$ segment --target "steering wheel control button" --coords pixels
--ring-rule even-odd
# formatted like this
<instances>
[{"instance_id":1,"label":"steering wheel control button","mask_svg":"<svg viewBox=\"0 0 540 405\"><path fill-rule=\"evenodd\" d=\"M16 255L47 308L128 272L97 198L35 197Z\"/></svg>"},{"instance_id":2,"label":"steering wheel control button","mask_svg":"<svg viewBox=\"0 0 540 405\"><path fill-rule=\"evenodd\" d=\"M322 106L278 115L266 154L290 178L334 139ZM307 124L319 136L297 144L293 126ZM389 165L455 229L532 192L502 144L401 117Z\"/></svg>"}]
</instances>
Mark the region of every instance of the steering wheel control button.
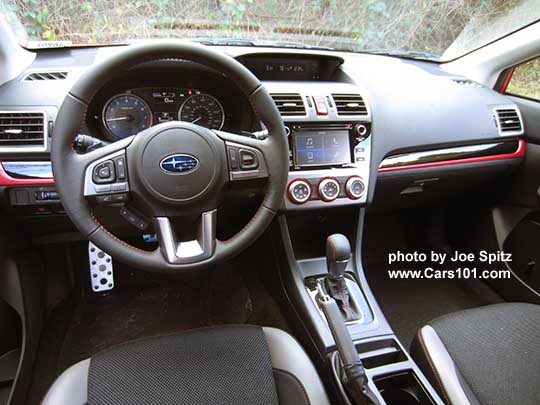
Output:
<instances>
[{"instance_id":1,"label":"steering wheel control button","mask_svg":"<svg viewBox=\"0 0 540 405\"><path fill-rule=\"evenodd\" d=\"M238 156L238 152L237 148L232 147L228 147L229 161L229 165L231 170L237 170L239 167Z\"/></svg>"},{"instance_id":2,"label":"steering wheel control button","mask_svg":"<svg viewBox=\"0 0 540 405\"><path fill-rule=\"evenodd\" d=\"M339 182L334 178L325 178L320 181L317 188L318 194L321 199L326 202L330 202L335 200L339 196L341 188Z\"/></svg>"},{"instance_id":3,"label":"steering wheel control button","mask_svg":"<svg viewBox=\"0 0 540 405\"><path fill-rule=\"evenodd\" d=\"M131 210L124 206L120 209L120 213L123 218L132 225L139 229L139 230L143 230L147 228L149 224L147 220L142 217L142 216L137 214Z\"/></svg>"},{"instance_id":4,"label":"steering wheel control button","mask_svg":"<svg viewBox=\"0 0 540 405\"><path fill-rule=\"evenodd\" d=\"M301 179L297 179L292 181L289 185L287 190L290 201L296 204L303 204L307 202L310 198L312 193L311 185L305 180Z\"/></svg>"},{"instance_id":5,"label":"steering wheel control button","mask_svg":"<svg viewBox=\"0 0 540 405\"><path fill-rule=\"evenodd\" d=\"M113 195L109 194L105 195L96 196L96 202L99 204L105 204L112 203L113 199L112 200Z\"/></svg>"},{"instance_id":6,"label":"steering wheel control button","mask_svg":"<svg viewBox=\"0 0 540 405\"><path fill-rule=\"evenodd\" d=\"M120 193L116 194L113 194L111 195L112 203L123 203L128 201L128 194L126 193Z\"/></svg>"},{"instance_id":7,"label":"steering wheel control button","mask_svg":"<svg viewBox=\"0 0 540 405\"><path fill-rule=\"evenodd\" d=\"M365 186L363 181L360 177L356 176L352 176L347 180L345 185L345 189L347 196L351 199L359 199L363 195L365 190Z\"/></svg>"},{"instance_id":8,"label":"steering wheel control button","mask_svg":"<svg viewBox=\"0 0 540 405\"><path fill-rule=\"evenodd\" d=\"M250 170L257 169L259 165L259 163L256 155L255 152L249 150L243 149L242 148L239 152L240 156L240 166L242 170Z\"/></svg>"},{"instance_id":9,"label":"steering wheel control button","mask_svg":"<svg viewBox=\"0 0 540 405\"><path fill-rule=\"evenodd\" d=\"M111 192L124 192L128 191L128 183L126 182L122 182L124 183L115 183L111 184Z\"/></svg>"},{"instance_id":10,"label":"steering wheel control button","mask_svg":"<svg viewBox=\"0 0 540 405\"><path fill-rule=\"evenodd\" d=\"M229 176L231 181L242 180L255 179L263 177L267 174L266 167L264 163L264 158L261 153L257 149L237 144L227 144L227 149L229 164Z\"/></svg>"},{"instance_id":11,"label":"steering wheel control button","mask_svg":"<svg viewBox=\"0 0 540 405\"><path fill-rule=\"evenodd\" d=\"M89 242L88 247L89 262L91 286L94 292L102 292L111 290L114 286L114 278L112 257L91 242Z\"/></svg>"},{"instance_id":12,"label":"steering wheel control button","mask_svg":"<svg viewBox=\"0 0 540 405\"><path fill-rule=\"evenodd\" d=\"M101 166L99 169L98 174L98 178L101 179L108 179L112 176L111 175L112 172L108 166Z\"/></svg>"},{"instance_id":13,"label":"steering wheel control button","mask_svg":"<svg viewBox=\"0 0 540 405\"><path fill-rule=\"evenodd\" d=\"M126 180L127 176L126 172L126 168L125 157L121 156L123 157L119 157L114 160L115 164L116 172L118 181L119 180Z\"/></svg>"},{"instance_id":14,"label":"steering wheel control button","mask_svg":"<svg viewBox=\"0 0 540 405\"><path fill-rule=\"evenodd\" d=\"M102 193L110 193L111 191L111 185L109 184L105 184L103 185L97 185L95 186L95 190L96 192L101 194Z\"/></svg>"},{"instance_id":15,"label":"steering wheel control button","mask_svg":"<svg viewBox=\"0 0 540 405\"><path fill-rule=\"evenodd\" d=\"M111 183L115 181L115 169L113 161L111 160L98 164L95 168L93 174L93 179L94 183L99 184L104 184Z\"/></svg>"}]
</instances>

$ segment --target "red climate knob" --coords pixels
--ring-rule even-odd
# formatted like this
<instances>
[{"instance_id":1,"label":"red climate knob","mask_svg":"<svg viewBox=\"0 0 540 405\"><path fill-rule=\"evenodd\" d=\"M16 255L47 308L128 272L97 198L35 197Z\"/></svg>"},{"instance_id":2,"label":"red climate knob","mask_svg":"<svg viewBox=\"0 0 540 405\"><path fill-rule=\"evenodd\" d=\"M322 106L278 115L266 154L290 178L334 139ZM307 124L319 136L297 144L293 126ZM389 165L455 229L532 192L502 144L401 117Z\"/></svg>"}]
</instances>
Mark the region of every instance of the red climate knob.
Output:
<instances>
[{"instance_id":1,"label":"red climate knob","mask_svg":"<svg viewBox=\"0 0 540 405\"><path fill-rule=\"evenodd\" d=\"M287 189L288 196L289 200L295 204L303 204L309 200L311 196L312 192L311 186L309 182L303 179L294 179L289 185Z\"/></svg>"}]
</instances>

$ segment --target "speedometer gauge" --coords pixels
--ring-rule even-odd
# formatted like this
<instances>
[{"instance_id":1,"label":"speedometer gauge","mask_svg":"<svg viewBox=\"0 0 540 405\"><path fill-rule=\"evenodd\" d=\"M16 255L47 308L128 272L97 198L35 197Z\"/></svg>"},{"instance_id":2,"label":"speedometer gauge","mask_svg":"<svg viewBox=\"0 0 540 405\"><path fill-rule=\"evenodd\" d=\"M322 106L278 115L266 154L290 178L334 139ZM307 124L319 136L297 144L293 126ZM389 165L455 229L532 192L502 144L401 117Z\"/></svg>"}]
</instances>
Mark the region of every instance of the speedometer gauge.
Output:
<instances>
[{"instance_id":1,"label":"speedometer gauge","mask_svg":"<svg viewBox=\"0 0 540 405\"><path fill-rule=\"evenodd\" d=\"M182 105L178 115L180 120L193 123L199 125L212 129L220 130L223 126L225 117L223 107L216 98L207 94L196 94L187 99Z\"/></svg>"},{"instance_id":2,"label":"speedometer gauge","mask_svg":"<svg viewBox=\"0 0 540 405\"><path fill-rule=\"evenodd\" d=\"M120 139L134 135L152 125L152 112L146 102L141 98L132 94L122 94L113 97L108 101L103 111L103 122L108 131L116 138Z\"/></svg>"}]
</instances>

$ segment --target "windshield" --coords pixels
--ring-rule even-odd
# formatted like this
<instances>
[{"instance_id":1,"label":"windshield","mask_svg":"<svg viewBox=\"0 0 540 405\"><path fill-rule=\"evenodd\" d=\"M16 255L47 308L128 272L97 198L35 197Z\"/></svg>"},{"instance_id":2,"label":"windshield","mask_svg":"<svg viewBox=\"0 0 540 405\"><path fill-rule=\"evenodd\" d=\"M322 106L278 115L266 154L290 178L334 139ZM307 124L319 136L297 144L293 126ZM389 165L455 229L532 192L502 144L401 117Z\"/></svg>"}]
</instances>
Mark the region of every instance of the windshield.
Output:
<instances>
[{"instance_id":1,"label":"windshield","mask_svg":"<svg viewBox=\"0 0 540 405\"><path fill-rule=\"evenodd\" d=\"M214 44L304 47L327 47L338 50L351 51L391 52L398 56L403 56L449 60L457 57L540 19L540 0L374 0L356 1L334 0L129 0L83 0L79 1L57 0L1 0L3 13L12 17L7 19L20 35L22 45L28 48L67 46L87 44L107 44L128 43L144 39L165 38L186 38Z\"/></svg>"}]
</instances>

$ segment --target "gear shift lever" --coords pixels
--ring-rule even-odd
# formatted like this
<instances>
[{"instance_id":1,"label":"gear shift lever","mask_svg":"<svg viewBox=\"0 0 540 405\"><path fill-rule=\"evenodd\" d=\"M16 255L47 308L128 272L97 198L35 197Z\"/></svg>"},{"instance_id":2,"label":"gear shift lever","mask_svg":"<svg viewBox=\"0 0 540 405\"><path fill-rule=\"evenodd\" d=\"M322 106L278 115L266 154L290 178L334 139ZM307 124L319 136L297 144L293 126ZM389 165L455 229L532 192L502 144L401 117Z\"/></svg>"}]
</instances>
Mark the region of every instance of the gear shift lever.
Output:
<instances>
[{"instance_id":1,"label":"gear shift lever","mask_svg":"<svg viewBox=\"0 0 540 405\"><path fill-rule=\"evenodd\" d=\"M351 308L349 291L347 287L345 276L345 270L350 259L351 251L351 247L347 238L341 234L333 234L327 238L326 245L326 255L328 274L326 281L326 287L330 296L336 300L345 318L345 321L352 321L358 319L358 314Z\"/></svg>"},{"instance_id":2,"label":"gear shift lever","mask_svg":"<svg viewBox=\"0 0 540 405\"><path fill-rule=\"evenodd\" d=\"M333 234L327 238L326 245L326 252L327 266L329 275L328 277L333 280L338 280L344 277L345 270L351 255L351 247L347 238L341 234Z\"/></svg>"}]
</instances>

